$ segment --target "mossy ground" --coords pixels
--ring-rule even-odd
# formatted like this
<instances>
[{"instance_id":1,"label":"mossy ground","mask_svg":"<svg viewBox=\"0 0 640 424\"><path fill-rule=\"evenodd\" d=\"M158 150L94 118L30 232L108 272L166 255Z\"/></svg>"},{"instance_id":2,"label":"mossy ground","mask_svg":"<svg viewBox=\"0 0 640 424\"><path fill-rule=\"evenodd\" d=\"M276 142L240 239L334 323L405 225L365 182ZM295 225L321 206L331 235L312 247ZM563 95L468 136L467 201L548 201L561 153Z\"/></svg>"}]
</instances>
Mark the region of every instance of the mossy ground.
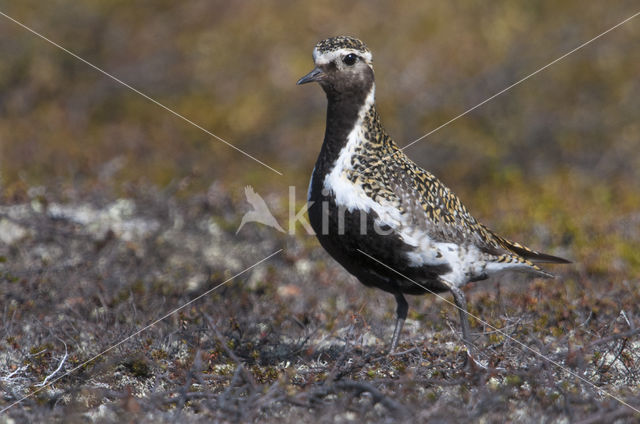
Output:
<instances>
[{"instance_id":1,"label":"mossy ground","mask_svg":"<svg viewBox=\"0 0 640 424\"><path fill-rule=\"evenodd\" d=\"M572 420L616 417L633 420L633 411L613 399L612 395L637 407L640 375L640 344L636 330L640 293L636 280L621 277L633 267L625 264L618 272L602 275L575 257L590 252L563 242L556 248L576 260L576 264L557 269L556 280L531 280L515 274L467 287L477 350L474 354L489 370L465 368L465 356L459 336L456 310L446 301L432 296L414 297L398 354L390 356L385 352L393 326L394 302L392 296L362 287L304 235L290 236L257 224L249 224L237 235L219 225L222 213L245 208L214 188L207 194L179 199L147 187L123 202L93 193L93 198L63 205L46 195L29 203L2 207L0 214L26 230L24 238L0 248L4 314L1 346L3 405L32 394L6 413L18 420L63 419L101 421L129 418L144 421L198 420L291 421L306 420L337 421L436 420ZM126 202L127 213L103 223L95 221L87 225L72 221L77 211L107 212ZM281 248L281 252L249 272L229 280L235 274ZM128 233L132 222L154 230ZM39 385L50 375L48 382L72 371L44 389ZM180 310L174 311L212 288L211 292ZM523 235L535 239L536 232L521 229ZM166 318L136 333L172 311Z\"/></svg>"}]
</instances>

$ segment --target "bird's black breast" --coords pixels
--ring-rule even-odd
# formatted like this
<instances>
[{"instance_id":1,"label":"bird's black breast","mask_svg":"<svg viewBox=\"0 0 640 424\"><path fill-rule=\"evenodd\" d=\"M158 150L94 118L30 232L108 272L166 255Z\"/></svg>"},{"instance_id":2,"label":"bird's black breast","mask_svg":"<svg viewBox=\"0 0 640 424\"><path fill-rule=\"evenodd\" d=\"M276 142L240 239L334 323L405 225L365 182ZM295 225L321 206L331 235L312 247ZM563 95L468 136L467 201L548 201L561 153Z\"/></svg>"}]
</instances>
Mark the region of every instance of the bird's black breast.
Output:
<instances>
[{"instance_id":1,"label":"bird's black breast","mask_svg":"<svg viewBox=\"0 0 640 424\"><path fill-rule=\"evenodd\" d=\"M312 178L310 193L309 219L319 241L326 251L348 271L359 279L363 284L381 289L391 293L423 294L428 291L444 291L448 289L438 280L438 276L451 270L447 265L413 267L408 265L407 254L413 247L405 243L399 235L383 225L375 226L379 216L372 210L367 211L356 209L348 210L337 205L333 193L323 190L323 176L318 174L318 166ZM415 284L412 280L420 284Z\"/></svg>"}]
</instances>

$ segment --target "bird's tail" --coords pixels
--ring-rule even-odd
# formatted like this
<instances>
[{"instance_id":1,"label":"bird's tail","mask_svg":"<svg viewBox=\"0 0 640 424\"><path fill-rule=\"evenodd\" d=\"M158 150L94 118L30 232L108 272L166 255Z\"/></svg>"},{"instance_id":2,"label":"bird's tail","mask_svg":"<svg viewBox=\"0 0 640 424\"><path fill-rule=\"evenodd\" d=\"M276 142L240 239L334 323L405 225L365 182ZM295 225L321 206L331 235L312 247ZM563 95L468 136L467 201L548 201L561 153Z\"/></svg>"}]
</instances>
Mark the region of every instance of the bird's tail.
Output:
<instances>
[{"instance_id":1,"label":"bird's tail","mask_svg":"<svg viewBox=\"0 0 640 424\"><path fill-rule=\"evenodd\" d=\"M518 271L535 274L539 277L548 278L555 278L554 274L552 274L544 270L534 263L515 253L506 253L499 256L494 257L494 259L487 264L486 270L491 272L510 271Z\"/></svg>"},{"instance_id":2,"label":"bird's tail","mask_svg":"<svg viewBox=\"0 0 640 424\"><path fill-rule=\"evenodd\" d=\"M556 256L536 251L516 242L505 239L492 232L492 234L500 244L504 248L534 263L554 263L561 264L572 263L569 260Z\"/></svg>"}]
</instances>

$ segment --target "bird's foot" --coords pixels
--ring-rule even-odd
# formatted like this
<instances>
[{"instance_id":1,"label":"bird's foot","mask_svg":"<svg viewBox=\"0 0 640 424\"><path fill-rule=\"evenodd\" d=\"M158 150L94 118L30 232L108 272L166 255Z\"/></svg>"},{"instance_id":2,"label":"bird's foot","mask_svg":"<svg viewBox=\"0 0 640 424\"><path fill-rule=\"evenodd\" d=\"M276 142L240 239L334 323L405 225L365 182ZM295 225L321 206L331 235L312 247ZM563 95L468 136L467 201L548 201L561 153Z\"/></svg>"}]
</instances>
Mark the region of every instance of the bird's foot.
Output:
<instances>
[{"instance_id":1,"label":"bird's foot","mask_svg":"<svg viewBox=\"0 0 640 424\"><path fill-rule=\"evenodd\" d=\"M465 353L465 357L463 365L463 369L472 373L487 372L491 368L487 365L485 365L480 362L471 354L468 349Z\"/></svg>"}]
</instances>

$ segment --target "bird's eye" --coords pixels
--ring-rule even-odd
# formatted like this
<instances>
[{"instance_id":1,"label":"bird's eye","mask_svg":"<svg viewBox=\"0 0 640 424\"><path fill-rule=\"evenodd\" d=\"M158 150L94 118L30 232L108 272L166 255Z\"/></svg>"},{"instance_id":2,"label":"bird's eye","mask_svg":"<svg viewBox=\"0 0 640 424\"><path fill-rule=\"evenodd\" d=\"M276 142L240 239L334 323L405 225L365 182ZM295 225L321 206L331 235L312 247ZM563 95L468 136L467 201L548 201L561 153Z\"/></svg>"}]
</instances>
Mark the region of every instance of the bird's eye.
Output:
<instances>
[{"instance_id":1,"label":"bird's eye","mask_svg":"<svg viewBox=\"0 0 640 424\"><path fill-rule=\"evenodd\" d=\"M342 59L345 64L349 66L350 66L354 65L357 60L358 56L355 54L352 53L347 55Z\"/></svg>"}]
</instances>

